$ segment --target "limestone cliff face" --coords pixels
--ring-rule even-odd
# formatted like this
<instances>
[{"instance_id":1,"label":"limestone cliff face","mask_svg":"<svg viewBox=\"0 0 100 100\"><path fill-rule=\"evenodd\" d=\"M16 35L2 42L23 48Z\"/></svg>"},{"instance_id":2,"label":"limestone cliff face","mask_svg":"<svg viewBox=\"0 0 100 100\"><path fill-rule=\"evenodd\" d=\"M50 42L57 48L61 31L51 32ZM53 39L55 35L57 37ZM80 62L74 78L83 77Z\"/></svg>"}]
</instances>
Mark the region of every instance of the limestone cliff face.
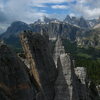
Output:
<instances>
[{"instance_id":1,"label":"limestone cliff face","mask_svg":"<svg viewBox=\"0 0 100 100\"><path fill-rule=\"evenodd\" d=\"M47 40L46 35L43 35L43 36L37 33L37 34L30 32L25 32L21 34L20 39L21 37L21 42L23 46L24 51L26 55L26 57L30 65L30 72L32 76L33 74L33 76L36 81L38 85L40 90L38 91L40 91L37 95L37 99L35 100L53 100L53 99L55 95L54 85L56 78L57 73L56 69L52 56L51 57L48 43L48 38Z\"/></svg>"},{"instance_id":2,"label":"limestone cliff face","mask_svg":"<svg viewBox=\"0 0 100 100\"><path fill-rule=\"evenodd\" d=\"M62 43L61 39L58 37L58 39L56 43L54 53L54 57L53 55L55 63L58 70L58 76L55 84L55 88L57 92L56 93L55 100L65 100L67 97L68 100L72 100L72 92L73 88L71 84L72 84L72 77L71 73L72 75L71 66L71 61L69 57L70 56L65 56L68 54L65 54L65 51L63 46Z\"/></svg>"},{"instance_id":3,"label":"limestone cliff face","mask_svg":"<svg viewBox=\"0 0 100 100\"><path fill-rule=\"evenodd\" d=\"M65 53L64 46L63 46L60 38L59 36L56 42L54 51L53 58L56 66L57 68L57 61L60 55L64 53Z\"/></svg>"},{"instance_id":4,"label":"limestone cliff face","mask_svg":"<svg viewBox=\"0 0 100 100\"><path fill-rule=\"evenodd\" d=\"M63 69L61 63L60 58L58 58L57 68L58 70L58 74L57 79L55 83L55 96L54 100L70 100L70 93L68 87L68 83L67 85L66 80L64 76Z\"/></svg>"},{"instance_id":5,"label":"limestone cliff face","mask_svg":"<svg viewBox=\"0 0 100 100\"><path fill-rule=\"evenodd\" d=\"M11 49L6 45L4 44L0 44L0 100L33 100L35 99L36 89L32 83L31 83L30 79L26 70L26 67L22 61L17 57L15 53L13 53Z\"/></svg>"},{"instance_id":6,"label":"limestone cliff face","mask_svg":"<svg viewBox=\"0 0 100 100\"><path fill-rule=\"evenodd\" d=\"M80 78L80 80L82 84L86 84L87 80L86 68L82 67L77 67L73 69L75 69L75 73L77 76L79 80Z\"/></svg>"},{"instance_id":7,"label":"limestone cliff face","mask_svg":"<svg viewBox=\"0 0 100 100\"><path fill-rule=\"evenodd\" d=\"M74 66L72 61L69 55L70 54L66 54L60 38L58 38L58 39L55 46L54 57L55 63L58 70L58 76L56 81L55 86L56 93L55 100L66 100L64 99L71 100L98 100L98 95L93 94L93 92L94 90L96 94L98 94L94 86L92 91L91 88L88 84L86 72L86 69L81 67L78 67L74 69Z\"/></svg>"}]
</instances>

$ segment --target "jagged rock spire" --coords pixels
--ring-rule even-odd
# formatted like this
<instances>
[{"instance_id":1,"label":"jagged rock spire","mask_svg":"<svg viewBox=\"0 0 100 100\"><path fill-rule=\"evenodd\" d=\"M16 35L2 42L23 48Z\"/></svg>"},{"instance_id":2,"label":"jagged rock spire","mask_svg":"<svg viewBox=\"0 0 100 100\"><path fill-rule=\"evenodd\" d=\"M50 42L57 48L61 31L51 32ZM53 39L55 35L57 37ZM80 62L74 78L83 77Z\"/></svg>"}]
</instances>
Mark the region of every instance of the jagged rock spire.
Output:
<instances>
[{"instance_id":1,"label":"jagged rock spire","mask_svg":"<svg viewBox=\"0 0 100 100\"><path fill-rule=\"evenodd\" d=\"M31 32L31 34L28 33L30 32L25 32L21 34L20 39L21 37L21 42L25 53L26 55L26 57L31 67L30 66L30 71L32 75L36 81L40 89L40 91L38 95L37 96L38 100L53 100L54 98L55 92L54 88L54 84L55 82L57 73L55 65L52 57L50 53L48 41L47 43L47 39L45 35L37 34L35 34Z\"/></svg>"},{"instance_id":2,"label":"jagged rock spire","mask_svg":"<svg viewBox=\"0 0 100 100\"><path fill-rule=\"evenodd\" d=\"M56 95L54 100L67 100L65 99L70 100L92 100L92 97L95 100L97 100L94 98L98 98L98 95L97 96L92 94L93 92L94 91L98 94L94 87L94 90L92 91L91 91L90 87L91 88L89 85L90 88L88 88L88 82L87 80L86 73L85 69L81 67L80 69L79 67L74 69L74 65L72 60L69 54L65 53L65 51L64 47L62 43L62 41L60 37L58 37L55 45L54 57L53 55L55 63L58 70L58 76L56 81L55 86Z\"/></svg>"},{"instance_id":3,"label":"jagged rock spire","mask_svg":"<svg viewBox=\"0 0 100 100\"><path fill-rule=\"evenodd\" d=\"M62 42L60 36L58 36L57 39L55 46L53 57L55 62L56 68L57 66L57 60L60 56L61 54L65 53L65 50L63 44L62 46Z\"/></svg>"}]
</instances>

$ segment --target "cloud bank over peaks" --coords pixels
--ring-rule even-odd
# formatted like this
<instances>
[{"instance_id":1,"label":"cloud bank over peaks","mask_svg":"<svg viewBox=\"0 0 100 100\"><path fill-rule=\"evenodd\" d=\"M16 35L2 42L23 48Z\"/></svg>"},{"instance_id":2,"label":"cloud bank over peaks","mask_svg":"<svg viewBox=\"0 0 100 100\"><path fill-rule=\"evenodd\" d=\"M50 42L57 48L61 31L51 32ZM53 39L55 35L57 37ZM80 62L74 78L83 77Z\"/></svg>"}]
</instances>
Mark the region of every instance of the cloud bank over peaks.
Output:
<instances>
[{"instance_id":1,"label":"cloud bank over peaks","mask_svg":"<svg viewBox=\"0 0 100 100\"><path fill-rule=\"evenodd\" d=\"M5 26L5 27L14 21L18 20L23 21L27 23L31 23L40 18L43 18L43 16L55 17L56 19L56 17L60 19L63 19L66 15L70 14L68 15L80 16L84 16L86 18L96 18L100 16L100 0L19 0L21 1L15 0L0 0L0 26L4 28L4 24Z\"/></svg>"}]
</instances>

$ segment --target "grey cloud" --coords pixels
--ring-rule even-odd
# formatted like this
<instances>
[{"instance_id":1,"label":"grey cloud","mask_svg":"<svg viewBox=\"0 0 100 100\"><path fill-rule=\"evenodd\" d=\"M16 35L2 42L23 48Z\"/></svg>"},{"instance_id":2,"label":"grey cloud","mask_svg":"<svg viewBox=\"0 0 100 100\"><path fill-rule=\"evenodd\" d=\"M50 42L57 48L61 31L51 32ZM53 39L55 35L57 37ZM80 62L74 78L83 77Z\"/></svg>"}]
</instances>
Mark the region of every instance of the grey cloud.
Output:
<instances>
[{"instance_id":1,"label":"grey cloud","mask_svg":"<svg viewBox=\"0 0 100 100\"><path fill-rule=\"evenodd\" d=\"M1 11L0 12L0 23L3 23L7 21L7 18L5 14Z\"/></svg>"}]
</instances>

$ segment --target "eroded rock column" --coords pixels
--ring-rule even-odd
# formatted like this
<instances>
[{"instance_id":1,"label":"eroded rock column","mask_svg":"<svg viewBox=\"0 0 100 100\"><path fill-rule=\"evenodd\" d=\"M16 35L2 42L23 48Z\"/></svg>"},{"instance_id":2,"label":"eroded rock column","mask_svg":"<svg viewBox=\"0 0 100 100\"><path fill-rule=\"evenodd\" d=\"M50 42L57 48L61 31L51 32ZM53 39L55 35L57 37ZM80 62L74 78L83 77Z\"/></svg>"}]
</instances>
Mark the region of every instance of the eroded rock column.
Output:
<instances>
[{"instance_id":1,"label":"eroded rock column","mask_svg":"<svg viewBox=\"0 0 100 100\"><path fill-rule=\"evenodd\" d=\"M55 95L54 84L56 79L57 73L55 65L52 57L50 52L48 42L46 37L41 35L37 33L27 32L23 32L20 37L21 38L21 42L25 53L28 61L30 65L30 71L37 83L40 89L40 91L38 95L37 96L37 100L53 100Z\"/></svg>"}]
</instances>

